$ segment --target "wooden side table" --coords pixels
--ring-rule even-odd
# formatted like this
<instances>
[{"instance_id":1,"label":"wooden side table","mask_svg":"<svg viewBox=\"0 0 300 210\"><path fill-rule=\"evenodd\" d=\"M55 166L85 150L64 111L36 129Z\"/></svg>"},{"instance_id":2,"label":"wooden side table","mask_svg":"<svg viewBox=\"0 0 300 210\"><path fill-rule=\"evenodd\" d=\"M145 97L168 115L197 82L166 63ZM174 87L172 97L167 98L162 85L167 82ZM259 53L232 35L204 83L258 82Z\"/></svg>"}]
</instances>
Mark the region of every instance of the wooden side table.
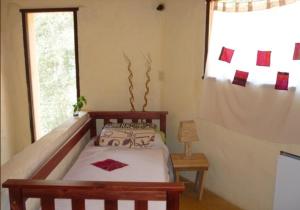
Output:
<instances>
[{"instance_id":1,"label":"wooden side table","mask_svg":"<svg viewBox=\"0 0 300 210\"><path fill-rule=\"evenodd\" d=\"M192 156L190 159L186 159L184 154L171 154L171 157L176 177L176 182L179 182L179 171L197 171L196 179L195 182L195 186L198 191L199 189L199 200L201 200L203 195L204 187L204 185L205 171L207 171L209 166L208 161L205 155L201 153L194 153L196 154L192 154Z\"/></svg>"}]
</instances>

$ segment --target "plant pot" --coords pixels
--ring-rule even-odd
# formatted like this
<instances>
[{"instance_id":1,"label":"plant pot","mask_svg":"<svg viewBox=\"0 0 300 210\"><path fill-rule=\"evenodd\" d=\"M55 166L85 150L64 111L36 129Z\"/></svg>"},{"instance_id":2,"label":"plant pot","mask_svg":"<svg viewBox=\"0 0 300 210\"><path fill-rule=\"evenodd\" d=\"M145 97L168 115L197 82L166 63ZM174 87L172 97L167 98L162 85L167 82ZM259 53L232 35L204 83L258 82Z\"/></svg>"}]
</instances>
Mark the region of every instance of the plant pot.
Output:
<instances>
[{"instance_id":1,"label":"plant pot","mask_svg":"<svg viewBox=\"0 0 300 210\"><path fill-rule=\"evenodd\" d=\"M73 117L78 117L79 115L79 111L77 111L73 113Z\"/></svg>"}]
</instances>

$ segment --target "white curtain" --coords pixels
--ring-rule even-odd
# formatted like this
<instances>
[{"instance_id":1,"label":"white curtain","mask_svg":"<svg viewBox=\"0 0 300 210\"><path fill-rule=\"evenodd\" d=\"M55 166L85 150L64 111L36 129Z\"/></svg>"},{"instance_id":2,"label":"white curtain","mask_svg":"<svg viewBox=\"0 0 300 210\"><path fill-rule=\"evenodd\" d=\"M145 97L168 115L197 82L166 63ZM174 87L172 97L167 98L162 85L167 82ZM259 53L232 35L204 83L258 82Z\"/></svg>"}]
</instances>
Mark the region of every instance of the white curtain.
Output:
<instances>
[{"instance_id":1,"label":"white curtain","mask_svg":"<svg viewBox=\"0 0 300 210\"><path fill-rule=\"evenodd\" d=\"M201 117L219 124L230 129L238 131L254 137L260 138L271 141L285 143L300 143L300 60L293 60L295 44L300 42L300 29L299 25L300 15L300 1L296 1L295 3L266 10L247 12L236 12L232 13L217 11L213 12L209 47L206 70L206 75L204 91L202 101ZM274 89L276 81L277 72L289 72L289 90L287 91ZM271 63L270 67L260 66L256 66L257 50L266 51L272 51L271 56ZM247 71L249 74L246 87L231 84L236 70ZM222 47L226 47L235 50L230 64L219 60Z\"/></svg>"}]
</instances>

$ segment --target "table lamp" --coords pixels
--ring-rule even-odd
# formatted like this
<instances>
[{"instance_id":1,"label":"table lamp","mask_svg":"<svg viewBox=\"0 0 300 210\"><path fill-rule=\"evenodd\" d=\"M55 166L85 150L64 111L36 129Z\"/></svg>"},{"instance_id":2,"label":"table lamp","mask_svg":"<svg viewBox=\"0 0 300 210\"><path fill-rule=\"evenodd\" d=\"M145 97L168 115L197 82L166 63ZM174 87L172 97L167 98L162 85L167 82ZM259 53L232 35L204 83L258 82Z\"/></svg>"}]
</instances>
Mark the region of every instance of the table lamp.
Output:
<instances>
[{"instance_id":1,"label":"table lamp","mask_svg":"<svg viewBox=\"0 0 300 210\"><path fill-rule=\"evenodd\" d=\"M196 125L194 121L192 120L188 121L181 121L179 126L178 137L179 141L185 144L185 157L186 159L190 159L192 155L192 153L191 146L192 142L199 141L199 139L197 133Z\"/></svg>"}]
</instances>

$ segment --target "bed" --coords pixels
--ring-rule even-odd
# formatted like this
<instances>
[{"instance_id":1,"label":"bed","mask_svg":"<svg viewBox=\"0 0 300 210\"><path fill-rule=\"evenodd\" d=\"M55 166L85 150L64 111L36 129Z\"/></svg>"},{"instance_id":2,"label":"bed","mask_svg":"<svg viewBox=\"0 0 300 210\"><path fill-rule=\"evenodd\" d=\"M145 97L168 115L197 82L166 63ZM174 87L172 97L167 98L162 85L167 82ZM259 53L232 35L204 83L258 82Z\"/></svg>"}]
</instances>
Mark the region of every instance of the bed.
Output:
<instances>
[{"instance_id":1,"label":"bed","mask_svg":"<svg viewBox=\"0 0 300 210\"><path fill-rule=\"evenodd\" d=\"M166 129L166 118L167 112L128 112L124 111L112 112L100 112L89 112L90 117L85 123L41 168L34 173L30 179L16 180L7 180L2 186L9 189L10 203L11 209L16 210L26 210L25 203L27 198L41 198L41 210L92 210L96 209L111 210L178 210L179 208L179 195L184 189L183 183L171 183L169 178L167 164L168 154L167 150L161 140L158 140L159 144L150 149L122 149L113 147L109 148L96 148L93 144L93 140L88 143L76 162L62 180L46 180L47 176L72 149L88 131L90 134L91 140L97 136L97 119L103 120L104 125L109 123L113 120L119 123L129 120L133 122L143 121L150 123L154 120L158 120L160 131L165 133ZM104 159L121 160L125 163L126 167L113 171L113 173L103 171L91 164L95 161ZM155 133L155 139L160 139L160 135Z\"/></svg>"}]
</instances>

